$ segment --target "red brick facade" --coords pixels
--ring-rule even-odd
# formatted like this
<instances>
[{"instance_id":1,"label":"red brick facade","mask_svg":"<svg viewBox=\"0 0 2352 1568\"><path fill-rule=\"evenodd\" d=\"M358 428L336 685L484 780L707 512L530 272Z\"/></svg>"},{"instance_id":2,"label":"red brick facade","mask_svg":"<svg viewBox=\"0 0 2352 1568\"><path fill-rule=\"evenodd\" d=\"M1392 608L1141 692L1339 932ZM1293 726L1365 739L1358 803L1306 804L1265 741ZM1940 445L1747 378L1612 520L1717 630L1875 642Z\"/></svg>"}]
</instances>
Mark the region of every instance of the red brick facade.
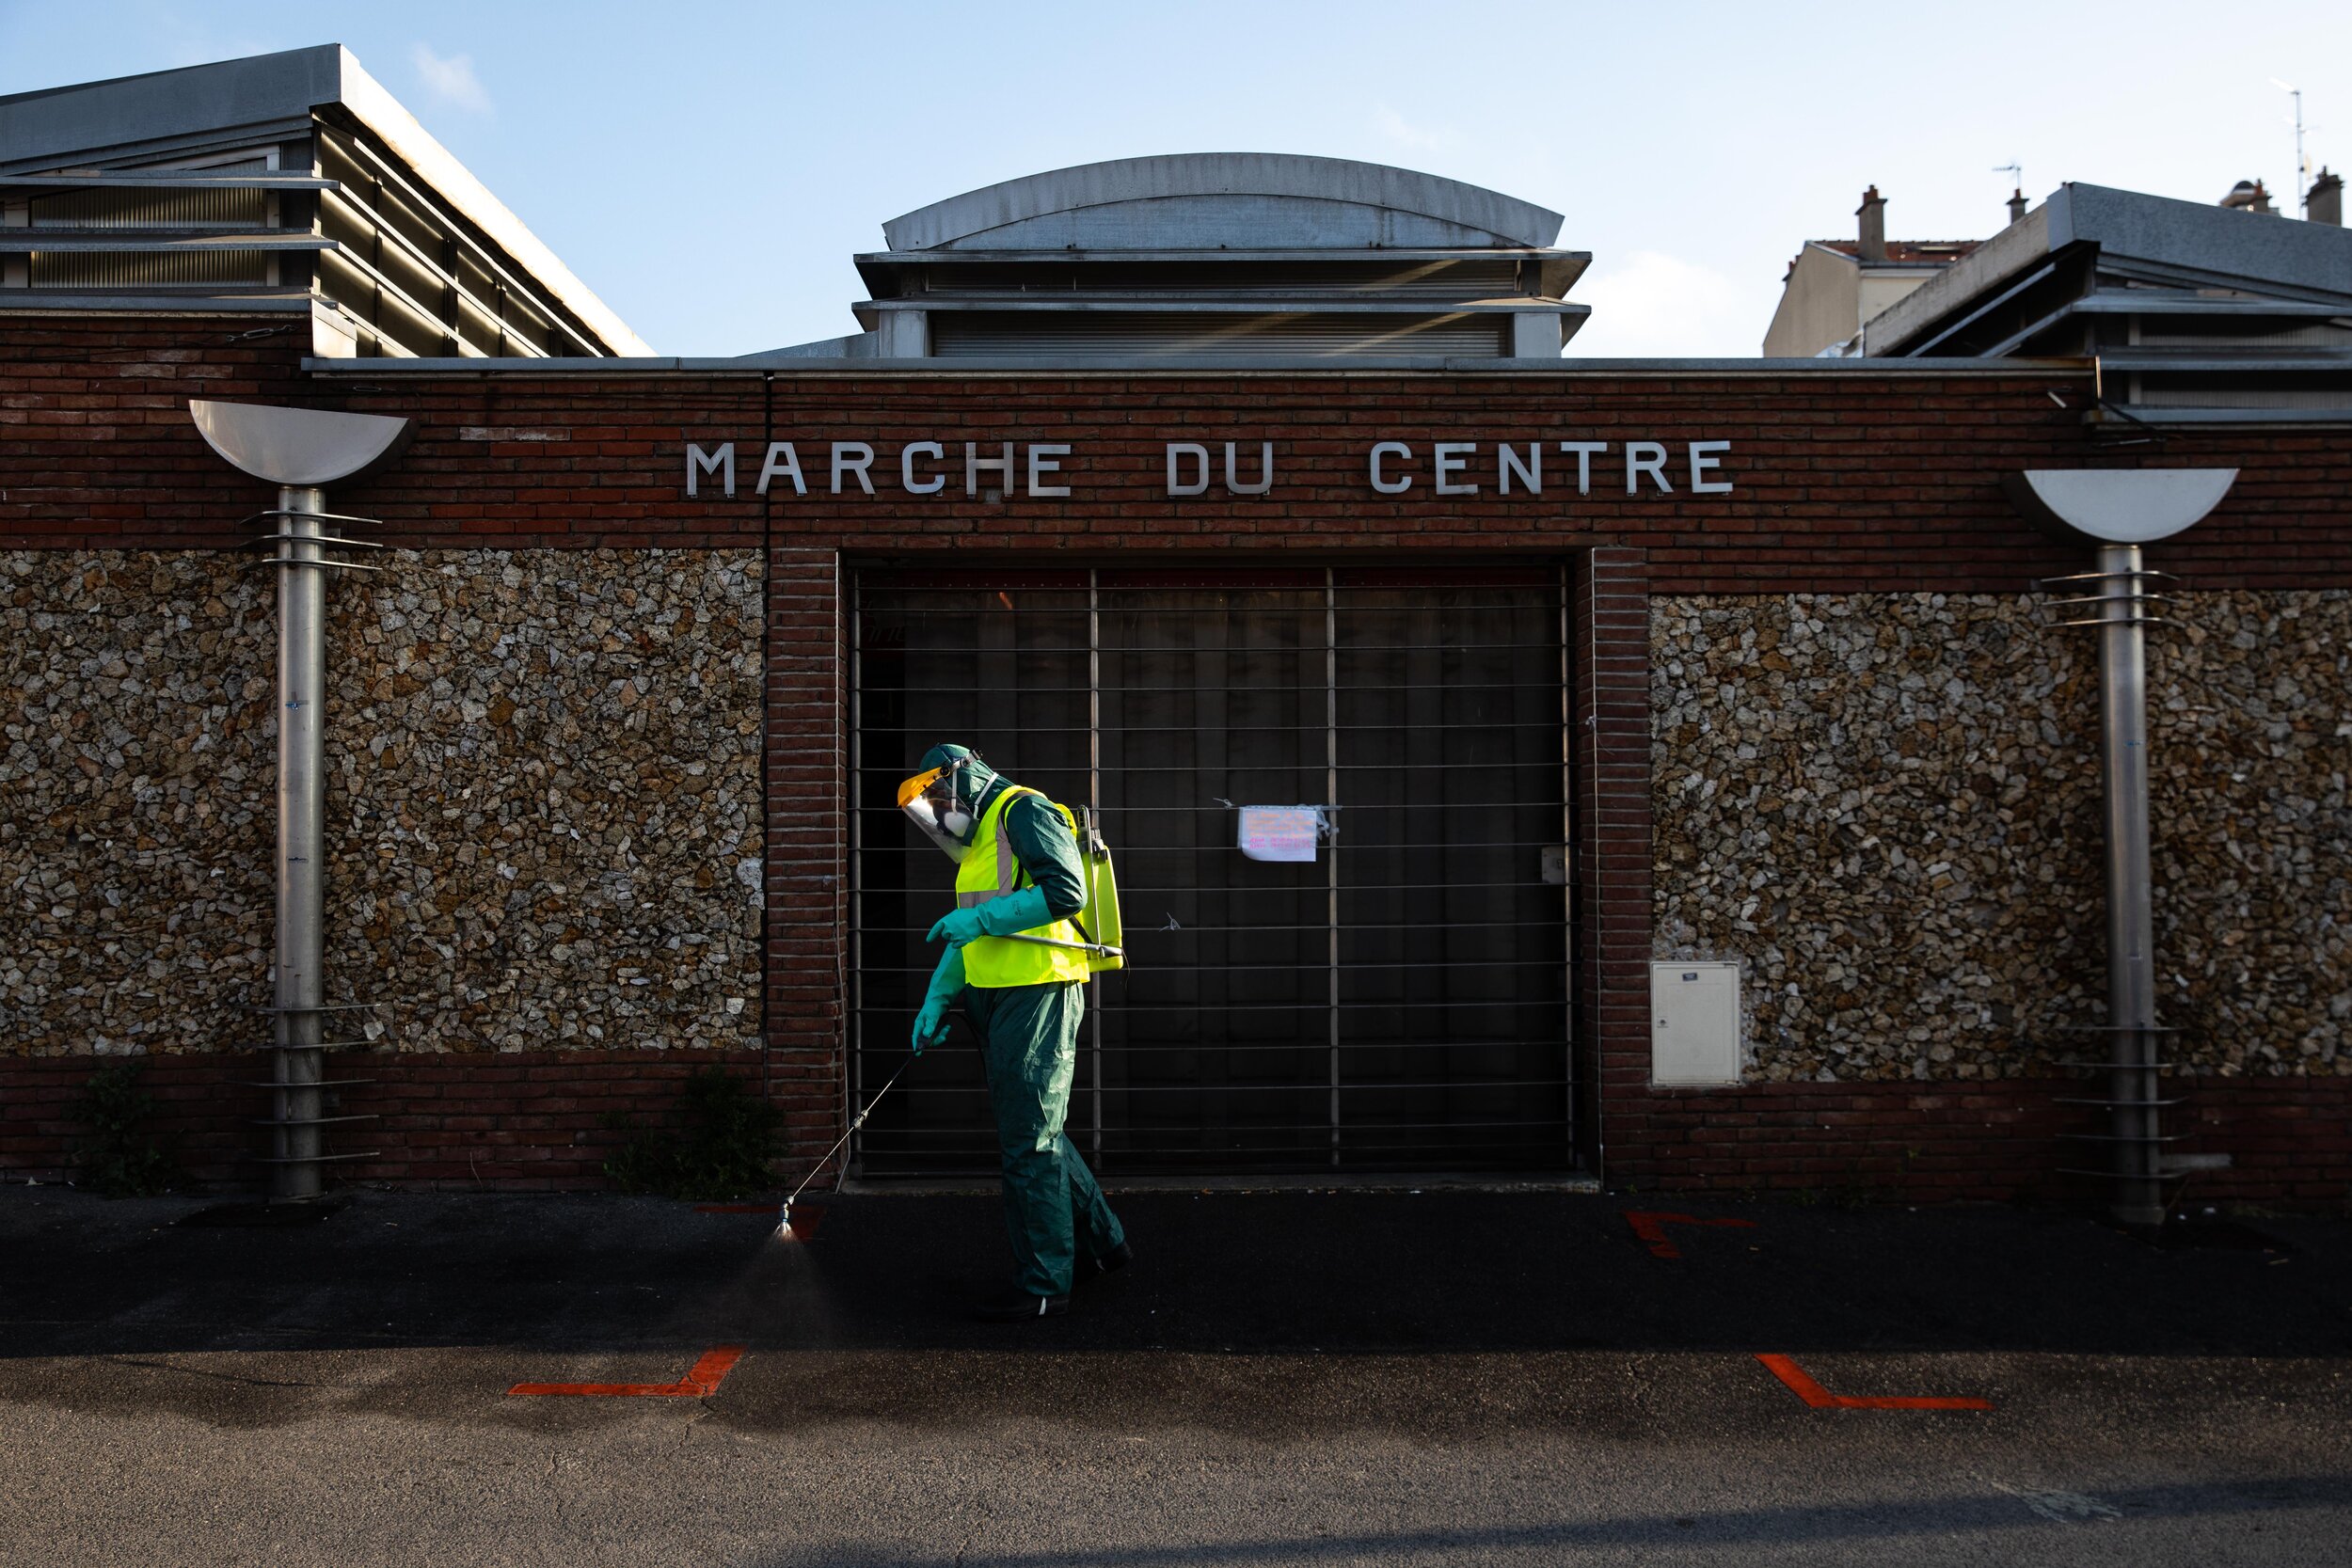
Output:
<instances>
[{"instance_id":1,"label":"red brick facade","mask_svg":"<svg viewBox=\"0 0 2352 1568\"><path fill-rule=\"evenodd\" d=\"M764 1012L772 1095L787 1116L788 1134L796 1148L821 1148L837 1138L841 1127L844 1023L847 1015L848 810L847 664L839 557L826 548L780 547L768 552L765 895L767 968Z\"/></svg>"},{"instance_id":2,"label":"red brick facade","mask_svg":"<svg viewBox=\"0 0 2352 1568\"><path fill-rule=\"evenodd\" d=\"M421 433L396 467L337 497L388 525L390 543L435 546L811 546L856 560L954 549L1104 557L1331 551L1436 556L1499 550L1562 556L1599 546L1645 550L1653 594L2018 589L2080 562L2022 525L1992 482L2018 467L2237 465L2242 477L2212 521L2164 549L2168 565L2205 588L2304 587L2345 578L2352 557L2352 448L2328 430L2167 434L2159 444L2103 446L2082 423L2092 383L2088 366L1682 374L1670 372L1074 375L795 372L416 374L360 360L306 376L295 339L265 321L47 322L0 317L0 535L13 547L230 547L256 489L208 452L183 415L188 397L271 400L416 417ZM1549 452L1547 496L1500 495L1486 442L1663 442L1676 493L1627 495L1618 458L1597 459L1590 495L1563 492L1561 454ZM1068 499L967 499L959 473L962 440L1069 443ZM1164 443L1275 442L1279 482L1263 497L1164 495ZM685 444L738 443L737 496L685 495ZM898 448L922 439L950 444L942 494L910 497L897 489ZM872 443L879 495L827 493L826 442ZM1482 442L1470 498L1434 495L1429 445L1444 439ZM1367 449L1390 438L1416 446L1411 492L1379 497L1365 483ZM752 494L761 443L795 442L811 493ZM1683 443L1724 439L1731 495L1693 496L1683 483Z\"/></svg>"},{"instance_id":3,"label":"red brick facade","mask_svg":"<svg viewBox=\"0 0 2352 1568\"><path fill-rule=\"evenodd\" d=\"M297 335L265 320L47 321L0 316L0 549L230 548L263 498L205 449L183 412L192 395L410 415L421 431L396 467L335 495L339 507L384 519L389 543L426 547L760 546L767 560L766 1060L746 1064L787 1114L796 1148L813 1155L840 1130L847 912L845 583L862 562L1112 562L1128 568L1217 559L1552 560L1570 562L1574 675L1579 1144L1608 1176L1657 1186L1874 1186L1957 1199L2051 1190L2064 1155L2065 1085L1770 1084L1701 1093L1647 1086L1651 897L1648 601L1653 594L1885 591L2012 592L2081 564L2017 522L1994 482L2020 467L2239 465L2243 476L2215 519L2164 551L2162 564L2205 588L2352 585L2352 449L2323 430L2169 436L2160 445L2103 446L2087 432L2088 366L1672 372L1668 372L988 374L769 371L421 373L358 360L306 373ZM695 1064L680 1053L597 1052L471 1057L372 1056L348 1108L375 1112L380 1158L351 1174L391 1180L590 1185L613 1139L597 1116L612 1101L642 1106ZM2203 1082L2190 1114L2238 1164L2200 1191L2276 1200L2340 1201L2352 1179L2352 1080L2286 1077ZM150 1074L180 1122L191 1167L225 1179L258 1105L249 1058L167 1057ZM87 1059L0 1057L0 1168L56 1169ZM1266 495L1167 495L1166 445L1274 447L1278 483ZM964 495L963 442L1061 445L1063 497ZM1548 493L1502 495L1491 443L1544 444ZM1626 494L1625 442L1663 445L1674 493ZM1387 497L1368 483L1367 451L1380 440L1410 444L1412 489ZM832 492L833 442L868 443L878 495ZM793 442L808 493L753 493L768 442ZM686 495L687 445L735 442L735 496L706 476ZM1690 441L1721 441L1729 494L1692 494L1682 454ZM911 496L898 483L904 447L940 442L941 493ZM1433 444L1476 442L1462 475L1476 494L1436 495ZM1582 494L1559 441L1609 442Z\"/></svg>"}]
</instances>

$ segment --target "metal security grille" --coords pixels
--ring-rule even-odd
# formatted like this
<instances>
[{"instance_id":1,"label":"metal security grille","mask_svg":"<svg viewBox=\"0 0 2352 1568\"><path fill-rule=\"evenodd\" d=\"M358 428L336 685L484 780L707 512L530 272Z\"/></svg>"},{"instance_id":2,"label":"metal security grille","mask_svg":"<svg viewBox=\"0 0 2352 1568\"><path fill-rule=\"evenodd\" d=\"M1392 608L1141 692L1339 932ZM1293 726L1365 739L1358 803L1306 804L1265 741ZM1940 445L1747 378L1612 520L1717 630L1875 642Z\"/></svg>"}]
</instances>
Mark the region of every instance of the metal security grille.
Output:
<instances>
[{"instance_id":1,"label":"metal security grille","mask_svg":"<svg viewBox=\"0 0 2352 1568\"><path fill-rule=\"evenodd\" d=\"M1205 575L1083 572L1010 578L865 576L855 602L852 1113L904 1056L912 1016L939 949L921 939L950 904L953 868L899 816L894 789L931 742L963 740L1008 776L1075 808L1094 803L1120 869L1130 966L1091 985L1068 1133L1109 1172L1564 1168L1571 1159L1563 595L1554 572L1447 580L1439 572L1316 571ZM997 1162L979 1061L961 1023L956 1043L930 1053L868 1120L858 1154L866 1174L992 1171ZM1252 862L1235 847L1239 805L1323 805L1336 830L1311 864Z\"/></svg>"}]
</instances>

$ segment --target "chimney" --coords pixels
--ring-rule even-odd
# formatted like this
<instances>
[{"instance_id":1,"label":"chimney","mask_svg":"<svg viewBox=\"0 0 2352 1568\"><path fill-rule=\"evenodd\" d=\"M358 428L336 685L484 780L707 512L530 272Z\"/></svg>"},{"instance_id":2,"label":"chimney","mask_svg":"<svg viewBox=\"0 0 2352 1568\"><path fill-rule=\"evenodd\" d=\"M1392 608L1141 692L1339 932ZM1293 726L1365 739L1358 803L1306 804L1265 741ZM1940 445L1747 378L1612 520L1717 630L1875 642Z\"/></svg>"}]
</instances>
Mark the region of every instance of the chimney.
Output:
<instances>
[{"instance_id":1,"label":"chimney","mask_svg":"<svg viewBox=\"0 0 2352 1568\"><path fill-rule=\"evenodd\" d=\"M2306 214L2309 221L2342 227L2342 177L2329 171L2324 166L2308 192Z\"/></svg>"},{"instance_id":2,"label":"chimney","mask_svg":"<svg viewBox=\"0 0 2352 1568\"><path fill-rule=\"evenodd\" d=\"M1873 184L1867 189L1857 211L1859 220L1859 253L1861 261L1867 263L1886 261L1887 258L1884 227L1884 201Z\"/></svg>"},{"instance_id":3,"label":"chimney","mask_svg":"<svg viewBox=\"0 0 2352 1568\"><path fill-rule=\"evenodd\" d=\"M2263 181L2239 181L2218 204L2225 208L2262 214L2272 214L2268 194Z\"/></svg>"},{"instance_id":4,"label":"chimney","mask_svg":"<svg viewBox=\"0 0 2352 1568\"><path fill-rule=\"evenodd\" d=\"M2026 214L2028 205L2021 187L2013 189L2011 198L2008 200L2009 223L2014 224L2022 220Z\"/></svg>"}]
</instances>

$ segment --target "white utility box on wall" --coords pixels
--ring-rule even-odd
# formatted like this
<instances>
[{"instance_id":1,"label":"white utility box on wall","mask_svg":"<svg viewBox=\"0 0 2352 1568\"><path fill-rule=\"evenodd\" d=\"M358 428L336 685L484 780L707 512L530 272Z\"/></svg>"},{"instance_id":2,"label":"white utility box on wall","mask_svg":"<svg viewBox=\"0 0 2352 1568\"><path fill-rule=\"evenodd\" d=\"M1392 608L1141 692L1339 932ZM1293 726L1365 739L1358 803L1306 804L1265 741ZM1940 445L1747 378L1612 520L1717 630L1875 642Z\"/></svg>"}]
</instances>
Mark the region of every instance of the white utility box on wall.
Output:
<instances>
[{"instance_id":1,"label":"white utility box on wall","mask_svg":"<svg viewBox=\"0 0 2352 1568\"><path fill-rule=\"evenodd\" d=\"M1663 1085L1735 1085L1740 1080L1740 1024L1739 963L1729 961L1656 961L1651 966L1653 1040L1652 1083Z\"/></svg>"}]
</instances>

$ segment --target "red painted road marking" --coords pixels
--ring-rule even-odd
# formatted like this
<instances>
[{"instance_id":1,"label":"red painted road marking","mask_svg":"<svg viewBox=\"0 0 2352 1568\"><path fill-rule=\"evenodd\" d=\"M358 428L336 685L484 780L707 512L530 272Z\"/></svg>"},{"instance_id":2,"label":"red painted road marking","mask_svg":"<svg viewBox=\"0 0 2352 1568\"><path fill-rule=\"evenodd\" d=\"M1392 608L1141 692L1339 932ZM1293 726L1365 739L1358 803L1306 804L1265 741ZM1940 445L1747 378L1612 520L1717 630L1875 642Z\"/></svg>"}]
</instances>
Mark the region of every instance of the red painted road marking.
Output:
<instances>
[{"instance_id":1,"label":"red painted road marking","mask_svg":"<svg viewBox=\"0 0 2352 1568\"><path fill-rule=\"evenodd\" d=\"M1700 1219L1686 1213L1627 1212L1624 1216L1636 1237L1647 1244L1653 1255L1659 1258L1672 1259L1681 1258L1679 1251L1664 1233L1663 1226L1669 1223L1711 1227L1754 1227L1755 1222L1743 1219L1728 1218Z\"/></svg>"},{"instance_id":2,"label":"red painted road marking","mask_svg":"<svg viewBox=\"0 0 2352 1568\"><path fill-rule=\"evenodd\" d=\"M1990 1410L1994 1406L1987 1400L1965 1397L1875 1397L1833 1395L1786 1354L1759 1354L1756 1357L1811 1408Z\"/></svg>"},{"instance_id":3,"label":"red painted road marking","mask_svg":"<svg viewBox=\"0 0 2352 1568\"><path fill-rule=\"evenodd\" d=\"M706 1397L715 1394L731 1369L746 1354L742 1346L723 1346L708 1352L697 1360L682 1381L673 1384L580 1384L522 1383L512 1386L507 1392L510 1396L645 1397Z\"/></svg>"}]
</instances>

